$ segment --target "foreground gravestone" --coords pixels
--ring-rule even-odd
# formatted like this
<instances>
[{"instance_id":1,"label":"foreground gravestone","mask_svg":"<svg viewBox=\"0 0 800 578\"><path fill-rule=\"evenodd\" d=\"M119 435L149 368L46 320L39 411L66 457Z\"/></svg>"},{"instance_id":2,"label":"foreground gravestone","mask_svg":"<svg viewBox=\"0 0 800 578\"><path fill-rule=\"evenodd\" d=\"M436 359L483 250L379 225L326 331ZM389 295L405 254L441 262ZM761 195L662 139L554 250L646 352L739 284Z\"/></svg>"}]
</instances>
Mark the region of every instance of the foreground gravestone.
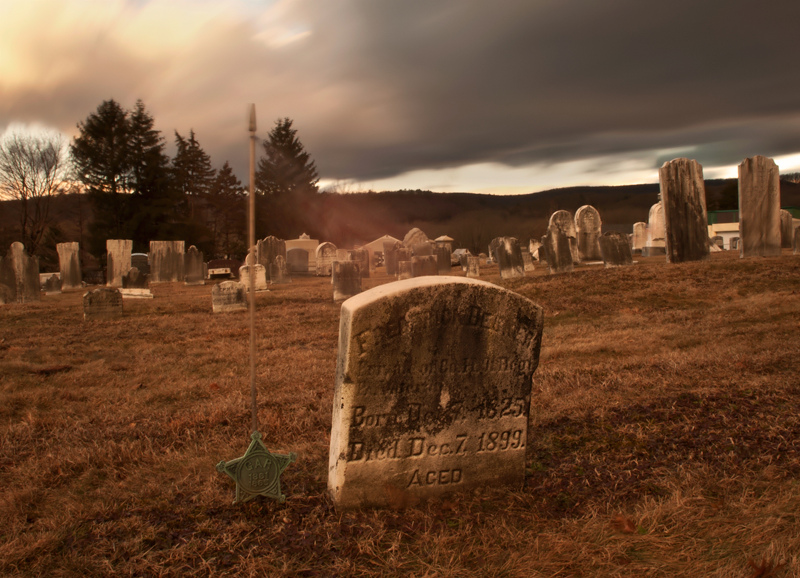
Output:
<instances>
[{"instance_id":1,"label":"foreground gravestone","mask_svg":"<svg viewBox=\"0 0 800 578\"><path fill-rule=\"evenodd\" d=\"M82 283L79 254L79 242L71 242L69 243L60 243L56 245L59 261L59 265L61 284L61 290L67 290L80 288Z\"/></svg>"},{"instance_id":2,"label":"foreground gravestone","mask_svg":"<svg viewBox=\"0 0 800 578\"><path fill-rule=\"evenodd\" d=\"M647 228L647 234L645 246L642 251L642 256L649 257L666 254L665 243L665 225L663 204L659 202L650 207Z\"/></svg>"},{"instance_id":3,"label":"foreground gravestone","mask_svg":"<svg viewBox=\"0 0 800 578\"><path fill-rule=\"evenodd\" d=\"M28 255L22 243L14 242L10 246L5 258L0 261L0 284L6 287L4 300L7 304L13 302L26 303L40 300L40 294L41 286L39 270L39 261L38 257Z\"/></svg>"},{"instance_id":4,"label":"foreground gravestone","mask_svg":"<svg viewBox=\"0 0 800 578\"><path fill-rule=\"evenodd\" d=\"M89 291L83 295L83 302L84 320L112 320L121 318L123 313L123 300L122 295L118 289L113 287L102 287Z\"/></svg>"},{"instance_id":5,"label":"foreground gravestone","mask_svg":"<svg viewBox=\"0 0 800 578\"><path fill-rule=\"evenodd\" d=\"M107 255L107 262L106 285L110 287L122 287L122 277L131 267L131 256L133 240L109 239L106 241Z\"/></svg>"},{"instance_id":6,"label":"foreground gravestone","mask_svg":"<svg viewBox=\"0 0 800 578\"><path fill-rule=\"evenodd\" d=\"M572 249L574 236L574 223L568 211L556 211L551 216L546 235L543 241L547 263L551 274L570 272L574 271L574 255Z\"/></svg>"},{"instance_id":7,"label":"foreground gravestone","mask_svg":"<svg viewBox=\"0 0 800 578\"><path fill-rule=\"evenodd\" d=\"M315 259L316 261L316 276L332 276L332 271L333 263L336 259L337 249L335 245L329 242L324 242L317 246Z\"/></svg>"},{"instance_id":8,"label":"foreground gravestone","mask_svg":"<svg viewBox=\"0 0 800 578\"><path fill-rule=\"evenodd\" d=\"M246 286L242 283L234 281L223 281L213 286L211 291L212 301L212 309L213 313L240 311L247 310L247 291Z\"/></svg>"},{"instance_id":9,"label":"foreground gravestone","mask_svg":"<svg viewBox=\"0 0 800 578\"><path fill-rule=\"evenodd\" d=\"M592 205L584 205L579 208L575 214L576 239L579 259L581 261L596 261L601 259L599 240L601 233L602 222L598 211Z\"/></svg>"},{"instance_id":10,"label":"foreground gravestone","mask_svg":"<svg viewBox=\"0 0 800 578\"><path fill-rule=\"evenodd\" d=\"M334 302L340 302L360 293L361 293L361 282L362 278L360 270L361 263L353 261L341 261L334 263L332 280L333 284L333 298Z\"/></svg>"},{"instance_id":11,"label":"foreground gravestone","mask_svg":"<svg viewBox=\"0 0 800 578\"><path fill-rule=\"evenodd\" d=\"M532 377L538 364L542 327L542 309L522 296L486 282L458 277L425 277L378 286L345 302L342 306L329 461L328 487L337 508L407 506L426 499L442 497L454 492L504 484L523 485L525 473L525 458Z\"/></svg>"},{"instance_id":12,"label":"foreground gravestone","mask_svg":"<svg viewBox=\"0 0 800 578\"><path fill-rule=\"evenodd\" d=\"M204 270L204 254L196 248L193 244L184 255L185 285L203 285L205 281Z\"/></svg>"},{"instance_id":13,"label":"foreground gravestone","mask_svg":"<svg viewBox=\"0 0 800 578\"><path fill-rule=\"evenodd\" d=\"M764 256L776 256L781 254L780 212L780 179L778 167L773 160L762 156L744 159L738 168L739 230L740 240L738 245L741 258Z\"/></svg>"},{"instance_id":14,"label":"foreground gravestone","mask_svg":"<svg viewBox=\"0 0 800 578\"><path fill-rule=\"evenodd\" d=\"M792 248L794 230L793 223L793 217L789 211L782 209L780 211L780 228L781 248Z\"/></svg>"},{"instance_id":15,"label":"foreground gravestone","mask_svg":"<svg viewBox=\"0 0 800 578\"><path fill-rule=\"evenodd\" d=\"M664 211L666 256L669 263L677 263L707 259L709 255L708 227L704 184L702 167L697 161L685 158L679 158L665 163L659 170L660 194Z\"/></svg>"},{"instance_id":16,"label":"foreground gravestone","mask_svg":"<svg viewBox=\"0 0 800 578\"><path fill-rule=\"evenodd\" d=\"M603 261L606 268L626 266L633 265L632 253L629 240L626 234L619 232L607 232L599 237L599 244Z\"/></svg>"}]
</instances>

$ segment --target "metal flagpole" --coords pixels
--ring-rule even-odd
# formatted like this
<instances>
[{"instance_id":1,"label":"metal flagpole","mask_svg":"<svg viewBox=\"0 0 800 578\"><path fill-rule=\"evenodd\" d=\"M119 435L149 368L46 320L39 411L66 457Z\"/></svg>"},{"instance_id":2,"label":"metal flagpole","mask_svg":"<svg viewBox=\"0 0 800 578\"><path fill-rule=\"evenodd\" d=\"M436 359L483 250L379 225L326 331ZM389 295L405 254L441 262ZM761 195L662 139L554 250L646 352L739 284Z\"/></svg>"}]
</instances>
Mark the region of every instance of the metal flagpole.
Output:
<instances>
[{"instance_id":1,"label":"metal flagpole","mask_svg":"<svg viewBox=\"0 0 800 578\"><path fill-rule=\"evenodd\" d=\"M258 429L256 380L256 368L255 364L256 352L255 320L256 280L255 270L256 258L255 233L255 165L256 121L255 104L251 104L249 123L250 139L249 162L249 232L250 262L248 267L250 282L249 319L250 333L250 377L251 397L252 431L257 433Z\"/></svg>"}]
</instances>

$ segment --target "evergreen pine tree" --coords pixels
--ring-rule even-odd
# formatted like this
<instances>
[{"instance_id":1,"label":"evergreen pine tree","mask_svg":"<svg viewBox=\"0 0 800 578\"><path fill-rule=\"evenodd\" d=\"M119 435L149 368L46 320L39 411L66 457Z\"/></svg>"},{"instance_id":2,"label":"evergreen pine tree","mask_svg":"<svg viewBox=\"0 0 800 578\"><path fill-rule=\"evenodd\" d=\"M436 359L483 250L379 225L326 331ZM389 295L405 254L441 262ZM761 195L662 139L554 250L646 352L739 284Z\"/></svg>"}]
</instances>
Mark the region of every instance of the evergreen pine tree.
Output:
<instances>
[{"instance_id":1,"label":"evergreen pine tree","mask_svg":"<svg viewBox=\"0 0 800 578\"><path fill-rule=\"evenodd\" d=\"M233 172L227 160L218 173L212 184L208 200L212 210L212 217L208 224L214 235L214 254L219 257L232 258L233 255L240 255L246 253L246 240L245 235L247 220L246 205L247 199L243 185Z\"/></svg>"}]
</instances>

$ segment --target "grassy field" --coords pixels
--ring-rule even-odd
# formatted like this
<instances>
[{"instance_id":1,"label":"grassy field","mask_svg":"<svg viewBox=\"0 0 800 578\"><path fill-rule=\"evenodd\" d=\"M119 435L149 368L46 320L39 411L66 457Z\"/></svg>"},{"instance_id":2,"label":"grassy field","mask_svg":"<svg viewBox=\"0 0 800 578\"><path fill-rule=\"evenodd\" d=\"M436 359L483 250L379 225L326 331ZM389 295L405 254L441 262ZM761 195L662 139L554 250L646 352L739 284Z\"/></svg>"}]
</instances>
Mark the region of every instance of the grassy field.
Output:
<instances>
[{"instance_id":1,"label":"grassy field","mask_svg":"<svg viewBox=\"0 0 800 578\"><path fill-rule=\"evenodd\" d=\"M491 267L483 278L527 296L546 310L541 362L534 377L525 487L492 488L407 510L336 512L325 492L339 315L328 278L302 278L258 296L259 426L270 449L299 455L282 476L286 504L260 500L232 506L234 483L215 469L216 463L243 455L249 441L250 416L247 315L211 313L211 286L155 285L153 301L126 300L123 320L83 322L80 292L42 297L41 303L0 306L0 575L5 576L482 576L800 576L800 258L785 252L781 258L740 260L737 254L716 253L703 263L668 265L660 258L641 259L635 267L613 270L588 265L569 275L550 276L540 269L521 280L503 281ZM366 288L391 280L380 275L365 282Z\"/></svg>"}]
</instances>

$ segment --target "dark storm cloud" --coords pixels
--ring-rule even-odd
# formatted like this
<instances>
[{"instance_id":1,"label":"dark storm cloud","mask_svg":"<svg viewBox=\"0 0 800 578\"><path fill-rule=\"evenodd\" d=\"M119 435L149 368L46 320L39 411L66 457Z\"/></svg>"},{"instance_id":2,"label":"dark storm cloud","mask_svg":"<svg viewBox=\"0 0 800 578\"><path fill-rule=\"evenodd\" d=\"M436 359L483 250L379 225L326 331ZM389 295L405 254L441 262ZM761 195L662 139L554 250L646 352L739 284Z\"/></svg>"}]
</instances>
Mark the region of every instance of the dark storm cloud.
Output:
<instances>
[{"instance_id":1,"label":"dark storm cloud","mask_svg":"<svg viewBox=\"0 0 800 578\"><path fill-rule=\"evenodd\" d=\"M43 34L20 50L39 51L43 81L12 84L0 77L0 130L11 121L39 120L69 132L104 99L114 98L129 108L142 97L167 139L192 128L218 165L228 158L244 176L245 109L248 101L258 104L260 135L265 136L275 119L289 116L325 178L373 180L416 170L456 167L474 163L499 163L514 167L668 149L658 162L675 153L716 165L736 163L753 154L776 155L800 151L800 75L796 74L796 26L800 19L800 3L793 1L738 1L548 0L485 2L454 0L308 0L183 4L185 12L161 32L142 38L168 16L175 3L158 0L130 4L109 0L120 14L95 21L85 12L60 33ZM51 55L68 65L46 66ZM53 3L53 10L68 11L69 3ZM215 5L218 12L197 16ZM236 13L248 5L249 14Z\"/></svg>"}]
</instances>

